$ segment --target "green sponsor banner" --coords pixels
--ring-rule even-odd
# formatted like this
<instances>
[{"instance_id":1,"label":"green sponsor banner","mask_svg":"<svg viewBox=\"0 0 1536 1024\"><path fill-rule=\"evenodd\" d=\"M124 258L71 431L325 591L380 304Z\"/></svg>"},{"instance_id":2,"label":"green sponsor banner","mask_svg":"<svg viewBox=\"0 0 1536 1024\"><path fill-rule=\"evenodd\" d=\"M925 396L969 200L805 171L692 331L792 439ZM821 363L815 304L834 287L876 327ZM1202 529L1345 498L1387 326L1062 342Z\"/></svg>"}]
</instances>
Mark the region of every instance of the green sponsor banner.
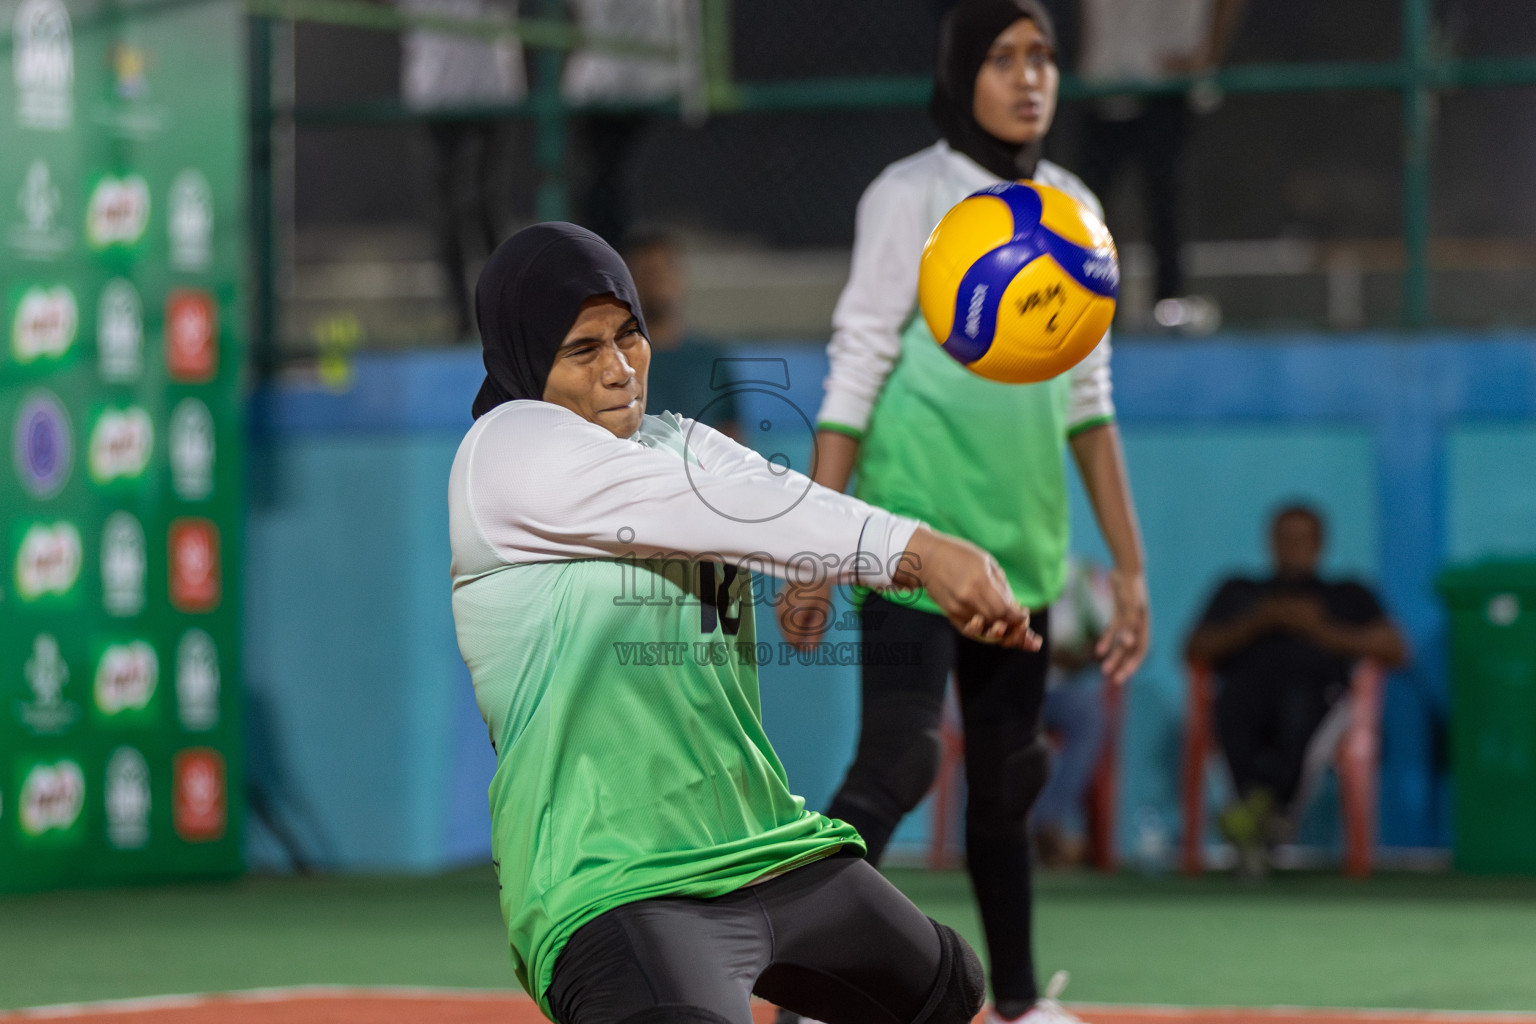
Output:
<instances>
[{"instance_id":1,"label":"green sponsor banner","mask_svg":"<svg viewBox=\"0 0 1536 1024\"><path fill-rule=\"evenodd\" d=\"M246 139L245 16L236 2L135 3L130 0L0 0L0 444L0 890L237 874L241 869L243 771L239 719L241 501Z\"/></svg>"}]
</instances>

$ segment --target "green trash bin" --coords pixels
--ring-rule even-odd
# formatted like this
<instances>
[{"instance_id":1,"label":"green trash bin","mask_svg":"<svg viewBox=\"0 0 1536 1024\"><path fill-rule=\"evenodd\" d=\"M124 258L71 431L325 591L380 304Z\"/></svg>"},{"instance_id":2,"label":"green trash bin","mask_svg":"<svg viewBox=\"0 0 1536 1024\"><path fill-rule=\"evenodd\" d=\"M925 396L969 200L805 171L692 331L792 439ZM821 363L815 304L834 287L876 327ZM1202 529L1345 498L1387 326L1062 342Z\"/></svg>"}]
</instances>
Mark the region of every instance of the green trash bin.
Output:
<instances>
[{"instance_id":1,"label":"green trash bin","mask_svg":"<svg viewBox=\"0 0 1536 1024\"><path fill-rule=\"evenodd\" d=\"M1437 586L1450 611L1451 714L1450 747L1454 794L1454 858L1457 869L1485 873L1536 873L1536 560L1528 561L1491 561L1449 568L1440 575Z\"/></svg>"}]
</instances>

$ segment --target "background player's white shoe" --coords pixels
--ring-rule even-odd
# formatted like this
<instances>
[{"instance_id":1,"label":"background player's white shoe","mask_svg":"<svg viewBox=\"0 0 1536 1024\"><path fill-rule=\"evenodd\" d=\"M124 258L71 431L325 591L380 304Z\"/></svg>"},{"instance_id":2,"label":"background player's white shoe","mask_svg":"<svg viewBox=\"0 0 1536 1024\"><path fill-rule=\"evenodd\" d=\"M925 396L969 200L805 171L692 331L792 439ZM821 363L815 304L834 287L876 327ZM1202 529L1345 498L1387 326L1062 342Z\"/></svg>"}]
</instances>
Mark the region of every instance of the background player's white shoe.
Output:
<instances>
[{"instance_id":1,"label":"background player's white shoe","mask_svg":"<svg viewBox=\"0 0 1536 1024\"><path fill-rule=\"evenodd\" d=\"M1061 969L1053 975L1044 994L1028 1012L1010 1022L998 1015L994 1008L988 1008L986 1019L987 1024L1086 1024L1080 1018L1065 1009L1058 1001L1069 980L1069 973Z\"/></svg>"},{"instance_id":2,"label":"background player's white shoe","mask_svg":"<svg viewBox=\"0 0 1536 1024\"><path fill-rule=\"evenodd\" d=\"M803 1017L787 1009L780 1008L775 1018L774 1024L824 1024L812 1018Z\"/></svg>"}]
</instances>

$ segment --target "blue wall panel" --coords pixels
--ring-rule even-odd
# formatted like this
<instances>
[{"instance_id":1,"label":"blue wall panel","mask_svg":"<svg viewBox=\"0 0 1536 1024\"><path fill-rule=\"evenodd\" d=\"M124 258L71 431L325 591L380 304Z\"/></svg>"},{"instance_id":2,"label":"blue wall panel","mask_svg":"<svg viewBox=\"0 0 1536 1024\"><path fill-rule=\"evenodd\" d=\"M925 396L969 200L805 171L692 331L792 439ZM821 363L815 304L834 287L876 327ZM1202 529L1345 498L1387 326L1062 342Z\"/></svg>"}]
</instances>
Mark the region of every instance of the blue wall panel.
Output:
<instances>
[{"instance_id":1,"label":"blue wall panel","mask_svg":"<svg viewBox=\"0 0 1536 1024\"><path fill-rule=\"evenodd\" d=\"M1456 563L1506 556L1530 557L1536 554L1536 424L1525 423L1470 424L1451 431L1447 445L1447 558Z\"/></svg>"},{"instance_id":2,"label":"blue wall panel","mask_svg":"<svg viewBox=\"0 0 1536 1024\"><path fill-rule=\"evenodd\" d=\"M455 711L461 712L469 680L454 646L447 590L446 507L440 496L458 437L441 434L381 436L319 433L262 441L247 540L248 690L261 710L251 740L280 769L266 778L279 808L313 856L324 862L369 869L433 867L445 859L449 812L465 813L448 795ZM265 843L252 852L268 862L277 852Z\"/></svg>"}]
</instances>

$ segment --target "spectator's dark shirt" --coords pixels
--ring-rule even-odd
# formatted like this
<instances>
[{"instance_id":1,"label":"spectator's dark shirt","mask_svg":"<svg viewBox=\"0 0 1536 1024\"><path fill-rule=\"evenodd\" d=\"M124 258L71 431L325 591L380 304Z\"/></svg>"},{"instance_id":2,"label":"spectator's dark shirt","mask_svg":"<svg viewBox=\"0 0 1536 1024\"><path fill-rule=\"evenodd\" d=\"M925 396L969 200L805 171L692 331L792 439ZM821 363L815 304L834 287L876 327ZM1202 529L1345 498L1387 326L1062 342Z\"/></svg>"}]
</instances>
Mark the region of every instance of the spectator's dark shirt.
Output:
<instances>
[{"instance_id":1,"label":"spectator's dark shirt","mask_svg":"<svg viewBox=\"0 0 1536 1024\"><path fill-rule=\"evenodd\" d=\"M1266 633L1247 646L1217 661L1212 667L1225 685L1304 686L1319 689L1331 700L1346 686L1351 662L1320 647L1293 631L1276 629ZM1223 583L1203 615L1199 626L1227 624L1246 615L1263 600L1276 597L1310 597L1320 602L1329 621L1358 627L1374 623L1385 617L1379 602L1370 590L1356 581L1327 582L1313 577L1297 580L1231 578Z\"/></svg>"},{"instance_id":2,"label":"spectator's dark shirt","mask_svg":"<svg viewBox=\"0 0 1536 1024\"><path fill-rule=\"evenodd\" d=\"M670 411L717 428L736 419L736 410L725 365L721 365L719 374L715 373L716 361L729 354L721 345L689 335L677 348L666 350L653 346L648 377L646 412L653 414Z\"/></svg>"}]
</instances>

